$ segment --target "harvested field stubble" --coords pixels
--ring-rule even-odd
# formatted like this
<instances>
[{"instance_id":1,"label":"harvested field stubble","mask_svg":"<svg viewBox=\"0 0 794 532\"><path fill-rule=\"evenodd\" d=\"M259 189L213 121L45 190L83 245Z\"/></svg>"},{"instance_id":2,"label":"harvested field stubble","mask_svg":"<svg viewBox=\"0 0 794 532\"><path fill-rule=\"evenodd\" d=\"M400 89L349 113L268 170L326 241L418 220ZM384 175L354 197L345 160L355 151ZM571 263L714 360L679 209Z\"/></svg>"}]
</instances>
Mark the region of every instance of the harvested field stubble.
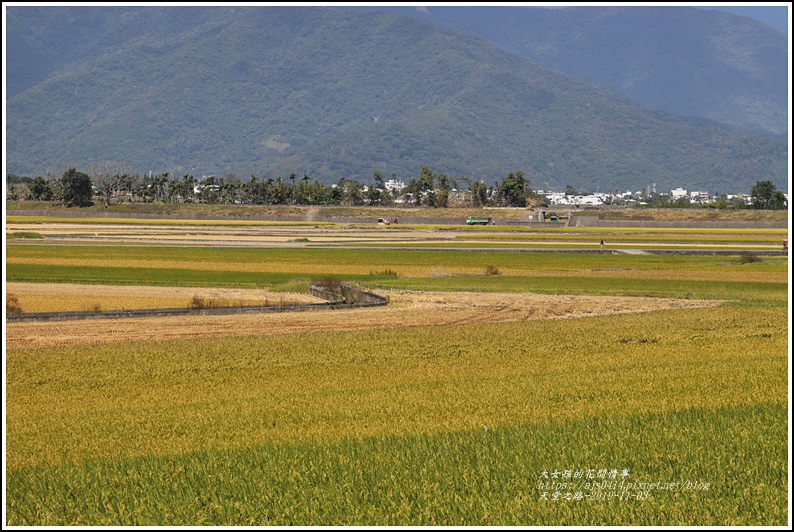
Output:
<instances>
[{"instance_id":1,"label":"harvested field stubble","mask_svg":"<svg viewBox=\"0 0 794 532\"><path fill-rule=\"evenodd\" d=\"M120 286L104 285L87 285L64 283L13 283L7 283L7 291L16 294L25 312L82 312L97 305L103 310L141 309L148 308L186 308L193 305L194 298L208 302L212 302L217 306L239 306L318 303L320 300L305 293L273 292L266 289L244 289L193 287Z\"/></svg>"},{"instance_id":2,"label":"harvested field stubble","mask_svg":"<svg viewBox=\"0 0 794 532\"><path fill-rule=\"evenodd\" d=\"M712 306L720 303L711 301L632 297L548 295L504 293L418 292L395 290L378 292L389 299L389 306L376 308L297 313L250 315L171 317L121 319L99 324L92 320L63 322L31 322L7 324L7 348L59 346L134 341L143 339L151 341L241 336L292 334L301 332L327 330L350 330L411 327L415 326L518 321L536 319L652 311L656 310Z\"/></svg>"}]
</instances>

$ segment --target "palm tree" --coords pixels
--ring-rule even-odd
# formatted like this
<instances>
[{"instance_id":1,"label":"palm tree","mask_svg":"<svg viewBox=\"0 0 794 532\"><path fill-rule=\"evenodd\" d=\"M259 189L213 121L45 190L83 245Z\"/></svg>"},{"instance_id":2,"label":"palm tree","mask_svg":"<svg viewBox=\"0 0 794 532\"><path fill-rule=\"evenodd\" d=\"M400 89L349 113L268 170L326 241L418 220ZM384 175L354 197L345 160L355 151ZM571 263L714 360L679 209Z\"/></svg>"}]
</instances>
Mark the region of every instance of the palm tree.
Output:
<instances>
[{"instance_id":1,"label":"palm tree","mask_svg":"<svg viewBox=\"0 0 794 532\"><path fill-rule=\"evenodd\" d=\"M290 203L294 205L295 199L295 181L297 177L295 173L293 171L288 178L292 181L292 184L290 192Z\"/></svg>"}]
</instances>

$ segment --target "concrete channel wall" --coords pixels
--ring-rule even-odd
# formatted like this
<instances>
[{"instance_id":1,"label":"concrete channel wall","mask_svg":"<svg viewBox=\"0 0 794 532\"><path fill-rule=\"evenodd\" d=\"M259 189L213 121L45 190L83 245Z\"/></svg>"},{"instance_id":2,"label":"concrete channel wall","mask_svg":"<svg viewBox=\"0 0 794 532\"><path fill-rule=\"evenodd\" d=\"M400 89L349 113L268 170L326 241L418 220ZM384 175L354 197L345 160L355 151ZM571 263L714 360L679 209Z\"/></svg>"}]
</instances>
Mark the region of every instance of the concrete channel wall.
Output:
<instances>
[{"instance_id":1,"label":"concrete channel wall","mask_svg":"<svg viewBox=\"0 0 794 532\"><path fill-rule=\"evenodd\" d=\"M788 221L747 221L735 220L715 221L711 220L683 221L639 220L602 220L595 216L585 216L573 214L569 223L569 227L612 228L698 228L702 229L717 228L740 228L757 229L762 228L779 229L788 227Z\"/></svg>"},{"instance_id":2,"label":"concrete channel wall","mask_svg":"<svg viewBox=\"0 0 794 532\"><path fill-rule=\"evenodd\" d=\"M373 293L360 290L347 283L341 283L344 293L351 294L350 301L333 293L313 285L309 285L309 294L327 301L313 304L237 307L210 308L204 309L173 308L159 309L141 309L110 311L86 312L66 312L32 313L17 315L7 315L5 322L54 321L98 319L119 319L149 317L193 316L270 313L333 310L349 308L384 306L388 304L388 299Z\"/></svg>"},{"instance_id":3,"label":"concrete channel wall","mask_svg":"<svg viewBox=\"0 0 794 532\"><path fill-rule=\"evenodd\" d=\"M497 220L497 225L510 226L515 226L535 228L542 228L546 229L551 228L561 229L567 226L566 222L531 222L522 220L508 219L503 220Z\"/></svg>"}]
</instances>

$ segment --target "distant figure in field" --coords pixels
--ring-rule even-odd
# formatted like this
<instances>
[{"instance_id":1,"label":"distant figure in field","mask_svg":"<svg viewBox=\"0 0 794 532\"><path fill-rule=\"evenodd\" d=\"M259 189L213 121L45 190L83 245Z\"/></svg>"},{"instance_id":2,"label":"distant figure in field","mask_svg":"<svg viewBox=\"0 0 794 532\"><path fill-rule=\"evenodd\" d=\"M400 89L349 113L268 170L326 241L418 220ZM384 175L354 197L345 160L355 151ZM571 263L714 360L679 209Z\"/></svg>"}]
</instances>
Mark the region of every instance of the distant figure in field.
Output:
<instances>
[{"instance_id":1,"label":"distant figure in field","mask_svg":"<svg viewBox=\"0 0 794 532\"><path fill-rule=\"evenodd\" d=\"M602 252L603 254L604 248L604 242L602 239L600 242L600 252Z\"/></svg>"}]
</instances>

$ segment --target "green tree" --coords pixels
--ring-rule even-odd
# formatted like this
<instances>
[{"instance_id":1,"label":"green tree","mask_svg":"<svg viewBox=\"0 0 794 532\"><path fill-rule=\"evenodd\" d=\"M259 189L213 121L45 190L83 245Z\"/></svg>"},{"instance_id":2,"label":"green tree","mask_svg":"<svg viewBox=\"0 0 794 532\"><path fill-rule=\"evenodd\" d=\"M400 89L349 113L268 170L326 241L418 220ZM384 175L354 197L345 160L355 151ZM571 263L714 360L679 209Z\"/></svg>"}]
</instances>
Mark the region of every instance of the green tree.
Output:
<instances>
[{"instance_id":1,"label":"green tree","mask_svg":"<svg viewBox=\"0 0 794 532\"><path fill-rule=\"evenodd\" d=\"M195 189L197 182L193 175L185 174L179 184L179 194L182 198L182 201L186 203L192 203L193 199L195 195Z\"/></svg>"},{"instance_id":2,"label":"green tree","mask_svg":"<svg viewBox=\"0 0 794 532\"><path fill-rule=\"evenodd\" d=\"M53 191L48 181L38 175L29 186L31 199L41 201L51 201L53 197Z\"/></svg>"},{"instance_id":3,"label":"green tree","mask_svg":"<svg viewBox=\"0 0 794 532\"><path fill-rule=\"evenodd\" d=\"M93 205L92 199L93 193L91 180L87 174L77 171L72 167L62 175L61 182L63 191L62 196L63 205L68 207L75 206L80 207Z\"/></svg>"},{"instance_id":4,"label":"green tree","mask_svg":"<svg viewBox=\"0 0 794 532\"><path fill-rule=\"evenodd\" d=\"M751 189L752 208L757 209L783 210L787 208L787 204L785 196L781 191L777 190L774 184L768 180L763 181L758 181Z\"/></svg>"},{"instance_id":5,"label":"green tree","mask_svg":"<svg viewBox=\"0 0 794 532\"><path fill-rule=\"evenodd\" d=\"M280 176L274 181L270 177L266 182L266 189L267 191L266 196L269 200L264 203L269 204L286 204L291 203L292 193L292 188Z\"/></svg>"},{"instance_id":6,"label":"green tree","mask_svg":"<svg viewBox=\"0 0 794 532\"><path fill-rule=\"evenodd\" d=\"M470 189L471 194L474 207L483 207L487 205L488 199L488 188L482 180L476 180L471 184Z\"/></svg>"},{"instance_id":7,"label":"green tree","mask_svg":"<svg viewBox=\"0 0 794 532\"><path fill-rule=\"evenodd\" d=\"M344 205L360 205L364 204L364 198L363 185L357 181L342 177L338 182L336 188L341 194L341 200Z\"/></svg>"},{"instance_id":8,"label":"green tree","mask_svg":"<svg viewBox=\"0 0 794 532\"><path fill-rule=\"evenodd\" d=\"M434 201L436 207L448 207L451 188L457 188L457 183L455 179L451 178L444 174L437 174L435 178Z\"/></svg>"},{"instance_id":9,"label":"green tree","mask_svg":"<svg viewBox=\"0 0 794 532\"><path fill-rule=\"evenodd\" d=\"M289 198L290 196L290 203L293 204L295 203L295 182L297 178L296 173L292 172L289 177L292 183L291 185Z\"/></svg>"},{"instance_id":10,"label":"green tree","mask_svg":"<svg viewBox=\"0 0 794 532\"><path fill-rule=\"evenodd\" d=\"M374 171L373 176L373 184L369 186L366 195L368 201L370 205L386 205L391 203L391 197L388 191L385 187L385 179L382 173L378 171Z\"/></svg>"},{"instance_id":11,"label":"green tree","mask_svg":"<svg viewBox=\"0 0 794 532\"><path fill-rule=\"evenodd\" d=\"M437 206L436 202L435 183L435 177L429 166L422 166L420 170L420 175L418 179L412 179L404 189L406 194L410 194L414 204L419 207L423 204L430 206Z\"/></svg>"},{"instance_id":12,"label":"green tree","mask_svg":"<svg viewBox=\"0 0 794 532\"><path fill-rule=\"evenodd\" d=\"M776 210L784 210L788 208L787 201L785 194L781 190L776 190L773 196L770 208Z\"/></svg>"},{"instance_id":13,"label":"green tree","mask_svg":"<svg viewBox=\"0 0 794 532\"><path fill-rule=\"evenodd\" d=\"M220 179L219 202L226 204L231 204L239 202L241 200L242 188L242 184L238 177L233 174L228 174Z\"/></svg>"},{"instance_id":14,"label":"green tree","mask_svg":"<svg viewBox=\"0 0 794 532\"><path fill-rule=\"evenodd\" d=\"M200 203L206 203L213 204L218 203L220 185L216 180L215 176L211 175L205 177L197 184L198 190L197 197Z\"/></svg>"},{"instance_id":15,"label":"green tree","mask_svg":"<svg viewBox=\"0 0 794 532\"><path fill-rule=\"evenodd\" d=\"M317 205L328 205L332 203L332 192L331 187L327 187L322 183L316 180L312 184L307 186L307 193L310 200L310 204Z\"/></svg>"},{"instance_id":16,"label":"green tree","mask_svg":"<svg viewBox=\"0 0 794 532\"><path fill-rule=\"evenodd\" d=\"M309 182L311 178L307 175L305 175L300 180L296 186L295 193L295 203L301 205L311 205L316 204L312 194L313 190Z\"/></svg>"},{"instance_id":17,"label":"green tree","mask_svg":"<svg viewBox=\"0 0 794 532\"><path fill-rule=\"evenodd\" d=\"M264 189L264 183L260 182L256 176L252 175L248 182L243 185L243 202L251 204L259 204L263 203Z\"/></svg>"},{"instance_id":18,"label":"green tree","mask_svg":"<svg viewBox=\"0 0 794 532\"><path fill-rule=\"evenodd\" d=\"M529 188L530 183L524 176L523 172L520 171L515 173L509 173L506 178L497 185L497 192L501 202L504 206L519 207L526 207L527 199L532 192Z\"/></svg>"},{"instance_id":19,"label":"green tree","mask_svg":"<svg viewBox=\"0 0 794 532\"><path fill-rule=\"evenodd\" d=\"M143 177L137 174L134 176L130 176L130 186L131 200L133 203L138 202L144 202L147 191L147 186Z\"/></svg>"}]
</instances>

